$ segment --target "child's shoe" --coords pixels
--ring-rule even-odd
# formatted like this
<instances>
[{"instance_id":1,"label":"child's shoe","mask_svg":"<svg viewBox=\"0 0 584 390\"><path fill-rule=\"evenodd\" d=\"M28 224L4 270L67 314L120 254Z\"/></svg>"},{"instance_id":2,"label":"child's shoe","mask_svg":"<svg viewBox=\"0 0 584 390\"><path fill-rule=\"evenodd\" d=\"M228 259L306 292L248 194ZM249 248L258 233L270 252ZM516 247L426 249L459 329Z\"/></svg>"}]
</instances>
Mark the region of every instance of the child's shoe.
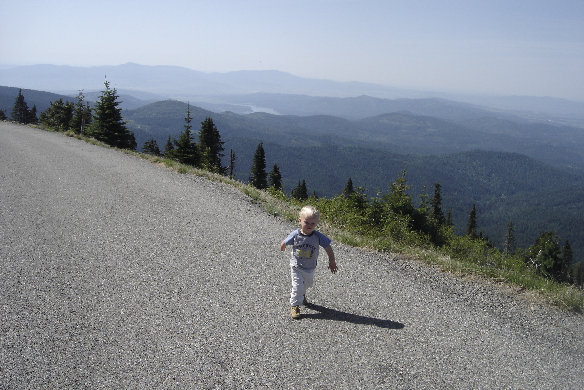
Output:
<instances>
[{"instance_id":1,"label":"child's shoe","mask_svg":"<svg viewBox=\"0 0 584 390\"><path fill-rule=\"evenodd\" d=\"M292 319L300 319L300 307L298 306L292 306L291 309L291 315Z\"/></svg>"}]
</instances>

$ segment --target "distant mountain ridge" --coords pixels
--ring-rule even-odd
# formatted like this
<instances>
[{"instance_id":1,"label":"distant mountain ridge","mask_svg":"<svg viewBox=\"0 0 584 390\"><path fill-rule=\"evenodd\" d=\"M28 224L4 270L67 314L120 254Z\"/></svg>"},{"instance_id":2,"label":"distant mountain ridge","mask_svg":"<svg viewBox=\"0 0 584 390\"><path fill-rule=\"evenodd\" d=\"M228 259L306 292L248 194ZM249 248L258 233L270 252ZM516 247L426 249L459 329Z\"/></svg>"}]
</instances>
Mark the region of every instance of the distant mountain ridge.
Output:
<instances>
[{"instance_id":1,"label":"distant mountain ridge","mask_svg":"<svg viewBox=\"0 0 584 390\"><path fill-rule=\"evenodd\" d=\"M273 93L283 92L307 94L322 93L326 96L351 96L356 90L387 95L407 92L405 91L377 85L357 82L351 83L326 80L301 78L281 71L239 71L223 73L207 73L176 66L148 66L131 63L116 66L78 67L50 65L32 65L3 69L0 73L0 85L17 86L53 91L100 90L107 77L115 88L154 93L176 98L212 95L239 94L262 92Z\"/></svg>"},{"instance_id":2,"label":"distant mountain ridge","mask_svg":"<svg viewBox=\"0 0 584 390\"><path fill-rule=\"evenodd\" d=\"M409 99L440 98L494 108L501 111L515 111L537 120L550 119L575 126L584 127L584 102L575 102L553 98L508 96L507 97L459 95L434 91L419 91L361 82L340 82L329 80L304 78L276 70L266 71L238 71L222 73L212 72L202 72L178 66L149 66L132 63L113 66L79 67L59 65L31 65L0 68L0 85L69 94L82 90L89 92L102 90L106 77L117 90L141 99L146 95L151 97L143 99L148 101L170 99L195 102L199 105L209 107L214 104L218 107L241 104L239 95L272 94L267 103L278 100L275 95L305 95L317 97L353 98L366 95L374 98L393 99ZM311 111L307 115L320 114L338 115L338 113L317 112ZM268 103L259 106L279 111ZM324 105L313 105L313 108L322 107ZM302 115L296 111L292 114Z\"/></svg>"}]
</instances>

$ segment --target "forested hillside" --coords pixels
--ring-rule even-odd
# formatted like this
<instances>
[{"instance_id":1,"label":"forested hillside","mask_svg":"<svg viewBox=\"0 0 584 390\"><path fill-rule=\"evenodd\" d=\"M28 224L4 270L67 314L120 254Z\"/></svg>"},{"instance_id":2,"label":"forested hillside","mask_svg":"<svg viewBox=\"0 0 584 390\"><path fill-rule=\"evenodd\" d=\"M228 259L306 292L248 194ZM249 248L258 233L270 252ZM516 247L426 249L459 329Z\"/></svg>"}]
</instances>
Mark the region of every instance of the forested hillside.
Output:
<instances>
[{"instance_id":1,"label":"forested hillside","mask_svg":"<svg viewBox=\"0 0 584 390\"><path fill-rule=\"evenodd\" d=\"M214 113L202 109L192 117L197 121L202 121L205 116L212 116L228 139L234 135L287 145L294 145L301 138L304 145L349 145L400 153L441 155L478 149L522 154L558 167L579 169L584 172L584 131L576 128L542 123L532 123L518 119L514 121L496 116L477 116L480 111L474 110L466 116L455 114L460 120L454 121L428 116L416 115L409 112L396 112L358 120L351 120L325 115L310 116L276 115L259 112L247 115L240 115L232 113ZM150 136L159 137L160 131L168 134L173 128L177 133L182 127L181 121L186 108L186 103L175 101L163 101L125 112L131 126L135 123L141 127L135 131L139 146ZM151 118L159 127L155 132L147 122Z\"/></svg>"},{"instance_id":2,"label":"forested hillside","mask_svg":"<svg viewBox=\"0 0 584 390\"><path fill-rule=\"evenodd\" d=\"M419 193L430 193L436 181L442 185L445 210L451 210L456 231L463 232L472 205L476 204L478 212L478 227L495 245L502 245L508 222L514 222L518 246L528 247L542 231L556 231L561 238L569 241L577 255L584 253L584 228L579 222L584 204L584 175L578 170L556 168L518 153L487 151L481 149L506 150L513 144L529 147L530 142L525 140L527 125L498 120L508 126L510 134L493 135L496 131L479 131L441 119L404 113L388 114L356 121L320 115L311 117L283 116L260 113L241 115L230 113L219 114L191 106L191 115L196 125L211 115L222 135L227 152L231 149L236 153L235 177L247 182L255 147L263 141L268 169L277 163L282 173L285 190L290 191L301 180L306 180L309 192L322 196L334 196L342 192L349 177L356 186L363 186L368 196L373 197L380 192L386 192L390 183L405 169L411 194L417 202ZM164 101L126 112L125 116L140 146L149 138L155 138L161 148L169 137L177 137L184 127L186 104L176 101ZM554 147L544 147L544 138L540 144L532 142L536 154ZM534 139L545 133L539 126ZM560 160L569 154L554 156Z\"/></svg>"}]
</instances>

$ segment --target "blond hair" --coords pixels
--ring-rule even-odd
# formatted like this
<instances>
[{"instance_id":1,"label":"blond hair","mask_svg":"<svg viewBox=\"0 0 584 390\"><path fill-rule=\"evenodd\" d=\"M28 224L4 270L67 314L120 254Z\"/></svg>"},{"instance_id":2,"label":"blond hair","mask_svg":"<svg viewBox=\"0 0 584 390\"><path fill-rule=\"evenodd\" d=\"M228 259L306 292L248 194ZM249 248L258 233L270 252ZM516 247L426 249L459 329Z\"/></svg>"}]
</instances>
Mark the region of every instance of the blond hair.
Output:
<instances>
[{"instance_id":1,"label":"blond hair","mask_svg":"<svg viewBox=\"0 0 584 390\"><path fill-rule=\"evenodd\" d=\"M311 206L304 206L300 211L299 216L300 218L304 217L307 218L312 217L316 218L318 222L320 218L320 214L319 212L315 207Z\"/></svg>"}]
</instances>

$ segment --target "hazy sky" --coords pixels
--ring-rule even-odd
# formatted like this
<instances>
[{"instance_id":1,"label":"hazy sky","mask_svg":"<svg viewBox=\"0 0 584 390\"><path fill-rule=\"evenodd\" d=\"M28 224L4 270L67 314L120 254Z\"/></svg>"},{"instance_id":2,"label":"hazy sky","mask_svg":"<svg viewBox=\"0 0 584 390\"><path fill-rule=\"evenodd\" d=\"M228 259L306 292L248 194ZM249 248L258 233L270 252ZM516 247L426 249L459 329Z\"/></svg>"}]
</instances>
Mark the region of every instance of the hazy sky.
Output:
<instances>
[{"instance_id":1,"label":"hazy sky","mask_svg":"<svg viewBox=\"0 0 584 390\"><path fill-rule=\"evenodd\" d=\"M281 0L0 0L0 64L116 65L131 62L148 65L176 65L207 72L276 69L304 77L371 82L394 86L430 90L561 97L584 101L584 0Z\"/></svg>"}]
</instances>

